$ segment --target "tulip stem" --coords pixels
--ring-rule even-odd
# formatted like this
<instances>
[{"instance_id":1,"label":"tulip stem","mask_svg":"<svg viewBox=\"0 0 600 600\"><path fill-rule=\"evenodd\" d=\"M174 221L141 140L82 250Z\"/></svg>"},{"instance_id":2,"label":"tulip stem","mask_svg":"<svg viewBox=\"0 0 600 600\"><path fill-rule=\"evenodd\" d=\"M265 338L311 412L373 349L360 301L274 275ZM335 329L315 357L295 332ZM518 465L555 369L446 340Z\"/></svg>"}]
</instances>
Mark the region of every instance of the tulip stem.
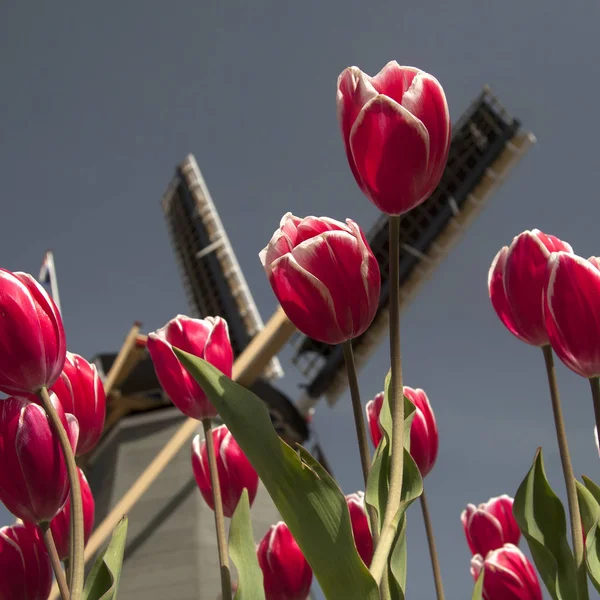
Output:
<instances>
[{"instance_id":1,"label":"tulip stem","mask_svg":"<svg viewBox=\"0 0 600 600\"><path fill-rule=\"evenodd\" d=\"M593 377L589 379L592 395L596 426L600 435L600 377Z\"/></svg>"},{"instance_id":2,"label":"tulip stem","mask_svg":"<svg viewBox=\"0 0 600 600\"><path fill-rule=\"evenodd\" d=\"M581 520L574 474L569 451L554 363L551 345L544 345L542 349L546 368L559 450L566 487L570 517L570 521L576 570L578 600L588 600L589 597Z\"/></svg>"},{"instance_id":3,"label":"tulip stem","mask_svg":"<svg viewBox=\"0 0 600 600\"><path fill-rule=\"evenodd\" d=\"M57 582L62 600L70 600L70 595L65 574L62 568L60 560L57 552L49 522L40 522L39 527L43 534L43 539L51 561L52 566Z\"/></svg>"},{"instance_id":4,"label":"tulip stem","mask_svg":"<svg viewBox=\"0 0 600 600\"><path fill-rule=\"evenodd\" d=\"M71 511L73 518L72 524L73 536L73 542L69 550L69 564L71 568L70 581L70 600L81 600L84 581L84 545L83 512L81 492L78 472L72 448L66 432L51 401L46 388L41 388L38 393L53 429L58 438L66 465L70 487Z\"/></svg>"},{"instance_id":5,"label":"tulip stem","mask_svg":"<svg viewBox=\"0 0 600 600\"><path fill-rule=\"evenodd\" d=\"M392 423L391 458L388 500L381 530L380 540L375 552L371 565L371 572L377 583L380 583L384 571L387 567L388 556L395 537L397 527L394 523L395 517L400 507L403 471L404 437L404 402L400 345L400 308L399 279L400 231L400 216L389 215L389 287L390 291L389 312L390 359L391 365L391 401Z\"/></svg>"},{"instance_id":6,"label":"tulip stem","mask_svg":"<svg viewBox=\"0 0 600 600\"><path fill-rule=\"evenodd\" d=\"M445 600L440 567L435 541L425 490L423 490L420 499L421 506L428 544L437 598L439 600Z\"/></svg>"},{"instance_id":7,"label":"tulip stem","mask_svg":"<svg viewBox=\"0 0 600 600\"><path fill-rule=\"evenodd\" d=\"M227 542L225 530L223 507L215 453L214 440L212 434L211 419L203 419L202 421L208 457L209 467L214 504L215 524L220 566L222 596L222 600L232 600L232 592Z\"/></svg>"}]
</instances>

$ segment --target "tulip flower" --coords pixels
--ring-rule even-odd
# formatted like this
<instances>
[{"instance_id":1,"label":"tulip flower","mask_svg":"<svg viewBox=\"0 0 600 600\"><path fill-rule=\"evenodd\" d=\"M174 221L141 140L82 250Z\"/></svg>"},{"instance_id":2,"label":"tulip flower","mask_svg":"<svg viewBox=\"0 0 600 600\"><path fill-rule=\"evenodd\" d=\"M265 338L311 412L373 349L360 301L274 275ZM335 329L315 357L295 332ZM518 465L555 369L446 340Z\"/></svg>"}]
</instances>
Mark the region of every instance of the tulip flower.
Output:
<instances>
[{"instance_id":1,"label":"tulip flower","mask_svg":"<svg viewBox=\"0 0 600 600\"><path fill-rule=\"evenodd\" d=\"M542 600L542 591L535 570L524 554L514 544L506 544L501 548L490 552L485 558L478 554L473 557L471 563L471 573L476 581L482 569L484 569L483 595L484 600Z\"/></svg>"},{"instance_id":2,"label":"tulip flower","mask_svg":"<svg viewBox=\"0 0 600 600\"><path fill-rule=\"evenodd\" d=\"M309 593L312 580L312 571L286 524L280 521L277 525L273 525L259 544L257 550L259 564L263 572L264 587L266 600L306 600Z\"/></svg>"},{"instance_id":3,"label":"tulip flower","mask_svg":"<svg viewBox=\"0 0 600 600\"><path fill-rule=\"evenodd\" d=\"M448 107L443 89L434 77L416 68L401 66L392 60L375 77L370 77L356 67L348 67L339 75L337 86L337 112L349 165L359 187L378 209L390 215L400 215L420 204L430 196L438 184L445 168L451 140L451 125Z\"/></svg>"},{"instance_id":4,"label":"tulip flower","mask_svg":"<svg viewBox=\"0 0 600 600\"><path fill-rule=\"evenodd\" d=\"M51 389L57 396L65 412L73 414L77 418L79 425L79 437L77 449L77 455L82 455L91 451L96 445L100 439L103 431L106 411L106 402L103 384L98 375L96 367L78 355L67 352L63 370L59 378Z\"/></svg>"},{"instance_id":5,"label":"tulip flower","mask_svg":"<svg viewBox=\"0 0 600 600\"><path fill-rule=\"evenodd\" d=\"M211 430L214 444L223 506L223 512L226 517L232 517L244 489L248 489L249 502L251 506L257 493L259 481L258 475L232 435L224 424ZM199 434L192 441L192 465L197 484L206 503L214 510L214 501L208 461L208 453L205 440L200 441Z\"/></svg>"},{"instance_id":6,"label":"tulip flower","mask_svg":"<svg viewBox=\"0 0 600 600\"><path fill-rule=\"evenodd\" d=\"M61 560L65 560L69 554L70 532L70 508L71 502L69 497L60 512L54 517L50 523L50 527L56 547L58 555ZM95 501L90 486L82 470L78 468L79 479L81 490L83 509L84 535L84 544L88 541L94 527Z\"/></svg>"},{"instance_id":7,"label":"tulip flower","mask_svg":"<svg viewBox=\"0 0 600 600\"><path fill-rule=\"evenodd\" d=\"M551 253L561 251L573 253L571 246L555 237L536 230L522 232L515 238L509 247L503 247L494 258L488 274L488 289L492 304L500 319L510 332L521 340L535 346L543 346L549 344L549 338L545 323L542 292L547 276L547 264Z\"/></svg>"},{"instance_id":8,"label":"tulip flower","mask_svg":"<svg viewBox=\"0 0 600 600\"><path fill-rule=\"evenodd\" d=\"M373 556L373 540L369 525L368 517L365 506L364 492L360 491L346 496L346 500L349 510L355 544L361 558L367 567L369 567Z\"/></svg>"},{"instance_id":9,"label":"tulip flower","mask_svg":"<svg viewBox=\"0 0 600 600\"><path fill-rule=\"evenodd\" d=\"M52 584L52 572L50 559L36 531L22 524L0 527L0 600L48 600Z\"/></svg>"},{"instance_id":10,"label":"tulip flower","mask_svg":"<svg viewBox=\"0 0 600 600\"><path fill-rule=\"evenodd\" d=\"M469 503L461 515L461 519L468 544L472 554L479 554L485 557L491 551L501 548L508 543L518 545L521 533L512 512L513 499L506 495L502 495L478 506Z\"/></svg>"},{"instance_id":11,"label":"tulip flower","mask_svg":"<svg viewBox=\"0 0 600 600\"><path fill-rule=\"evenodd\" d=\"M70 489L66 467L59 441L53 433L48 417L42 407L23 398L12 397L0 401L0 500L10 512L23 521L31 523L50 522L65 504ZM51 400L66 431L74 452L77 443L78 425L74 415L65 414L55 395L51 394Z\"/></svg>"},{"instance_id":12,"label":"tulip flower","mask_svg":"<svg viewBox=\"0 0 600 600\"><path fill-rule=\"evenodd\" d=\"M65 336L61 317L53 301L31 275L23 273L14 273L0 268L0 391L10 395L15 394L37 393L43 387L49 388L60 375L65 360L66 348Z\"/></svg>"},{"instance_id":13,"label":"tulip flower","mask_svg":"<svg viewBox=\"0 0 600 600\"><path fill-rule=\"evenodd\" d=\"M274 233L268 245L260 252L260 259L276 296L289 319L304 334L318 341L333 345L347 341L360 335L370 326L378 307L380 290L380 276L379 267L362 231L354 221L347 219L345 224L326 217L308 217L301 219L287 212L281 220L279 229Z\"/></svg>"},{"instance_id":14,"label":"tulip flower","mask_svg":"<svg viewBox=\"0 0 600 600\"><path fill-rule=\"evenodd\" d=\"M147 347L153 362L159 382L175 406L186 416L200 420L215 417L217 412L202 389L180 362L173 350L175 347L206 360L228 377L232 376L233 354L226 321L220 317L209 317L205 319L193 319L179 314L162 328L148 335Z\"/></svg>"},{"instance_id":15,"label":"tulip flower","mask_svg":"<svg viewBox=\"0 0 600 600\"><path fill-rule=\"evenodd\" d=\"M419 468L422 477L428 475L432 470L437 458L439 443L438 431L435 417L427 396L422 389L414 389L404 385L404 395L415 405L416 409L411 426L410 439L410 454ZM367 403L366 410L372 442L376 448L382 438L382 432L379 419L384 396L383 391L372 400Z\"/></svg>"},{"instance_id":16,"label":"tulip flower","mask_svg":"<svg viewBox=\"0 0 600 600\"><path fill-rule=\"evenodd\" d=\"M543 294L545 313L545 323L552 348L565 365L578 374L587 378L600 377L600 321L598 317L598 300L600 292L600 272L593 259L589 261L575 255L562 252L557 252L551 256L548 262L548 271Z\"/></svg>"}]
</instances>

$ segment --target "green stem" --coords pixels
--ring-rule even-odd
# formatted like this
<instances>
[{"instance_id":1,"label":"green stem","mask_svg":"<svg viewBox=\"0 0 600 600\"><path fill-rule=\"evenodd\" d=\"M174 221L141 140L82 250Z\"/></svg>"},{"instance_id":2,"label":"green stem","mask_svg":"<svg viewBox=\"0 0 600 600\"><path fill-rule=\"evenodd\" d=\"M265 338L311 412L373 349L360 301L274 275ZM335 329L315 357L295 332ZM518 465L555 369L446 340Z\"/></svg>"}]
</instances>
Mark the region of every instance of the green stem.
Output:
<instances>
[{"instance_id":1,"label":"green stem","mask_svg":"<svg viewBox=\"0 0 600 600\"><path fill-rule=\"evenodd\" d=\"M344 356L348 377L351 398L358 444L360 455L365 491L366 491L371 460L363 409L361 401L356 368L351 340L342 343ZM376 510L371 506L366 503L366 508L371 526L371 530L373 537L374 548L378 540L378 529L379 525Z\"/></svg>"},{"instance_id":2,"label":"green stem","mask_svg":"<svg viewBox=\"0 0 600 600\"><path fill-rule=\"evenodd\" d=\"M438 600L443 600L445 599L442 581L440 566L433 531L425 490L423 490L420 499L421 506L429 549L431 562L437 597Z\"/></svg>"},{"instance_id":3,"label":"green stem","mask_svg":"<svg viewBox=\"0 0 600 600\"><path fill-rule=\"evenodd\" d=\"M222 596L222 600L232 600L232 592L227 541L226 537L221 493L217 467L213 436L212 435L210 419L203 419L202 422L204 430L205 441L207 450L214 504L215 524L220 566Z\"/></svg>"},{"instance_id":4,"label":"green stem","mask_svg":"<svg viewBox=\"0 0 600 600\"><path fill-rule=\"evenodd\" d=\"M589 597L583 540L583 534L574 474L569 451L554 363L552 349L548 344L542 347L546 368L558 445L565 482L569 509L571 530L576 570L578 600L588 600Z\"/></svg>"},{"instance_id":5,"label":"green stem","mask_svg":"<svg viewBox=\"0 0 600 600\"><path fill-rule=\"evenodd\" d=\"M384 571L397 528L394 524L394 519L400 507L403 470L404 436L404 404L400 342L400 317L399 270L400 238L400 216L389 216L389 285L390 291L389 314L389 326L391 373L391 395L392 429L390 478L388 500L382 526L380 539L371 564L371 573L379 585Z\"/></svg>"},{"instance_id":6,"label":"green stem","mask_svg":"<svg viewBox=\"0 0 600 600\"><path fill-rule=\"evenodd\" d=\"M57 552L50 527L49 522L39 523L39 527L43 534L43 537L57 582L62 600L70 600L70 595L66 580L65 573L62 568Z\"/></svg>"},{"instance_id":7,"label":"green stem","mask_svg":"<svg viewBox=\"0 0 600 600\"><path fill-rule=\"evenodd\" d=\"M73 516L73 543L70 549L69 562L71 566L70 600L80 600L82 595L84 582L84 540L82 499L78 472L73 452L66 432L50 399L47 389L43 387L38 393L51 424L54 432L57 436L61 447L66 465L70 486L71 512Z\"/></svg>"}]
</instances>

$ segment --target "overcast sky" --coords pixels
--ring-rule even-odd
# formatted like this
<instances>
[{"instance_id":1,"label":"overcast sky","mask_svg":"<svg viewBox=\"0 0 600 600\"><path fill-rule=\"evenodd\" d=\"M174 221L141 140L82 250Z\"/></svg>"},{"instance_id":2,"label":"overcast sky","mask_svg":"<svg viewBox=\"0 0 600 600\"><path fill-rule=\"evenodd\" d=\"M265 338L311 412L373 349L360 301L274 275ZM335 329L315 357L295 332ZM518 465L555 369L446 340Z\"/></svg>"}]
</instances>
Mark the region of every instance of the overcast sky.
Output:
<instances>
[{"instance_id":1,"label":"overcast sky","mask_svg":"<svg viewBox=\"0 0 600 600\"><path fill-rule=\"evenodd\" d=\"M215 2L146 2L5 3L0 12L0 157L1 205L0 266L37 274L45 247L54 248L69 348L86 356L118 349L133 320L141 320L147 332L188 310L159 203L177 162L191 151L196 157L265 321L276 305L257 256L285 212L353 218L367 230L378 214L357 188L346 163L335 114L335 83L340 70L354 64L373 75L390 59L434 73L444 86L454 120L488 82L509 111L539 140L402 317L402 337L406 384L426 389L436 412L441 439L438 465L426 481L447 596L451 600L470 597L469 553L458 518L463 507L503 493L514 494L539 445L543 446L549 478L563 498L564 493L541 352L517 341L501 326L487 298L486 275L496 251L523 230L538 227L569 241L582 256L598 255L598 103L599 7L593 0L571 2L506 0L502 2L408 0L404 2ZM588 383L560 366L559 377L575 471L600 480L599 464L592 433L593 416ZM361 479L348 396L332 410L321 404L315 423L334 470L346 494L359 488ZM409 511L409 599L430 600L434 595L419 508ZM361 375L364 401L382 389L387 363L387 339ZM289 349L281 357L290 377L280 385L295 399L300 395ZM0 507L0 524L11 520Z\"/></svg>"}]
</instances>

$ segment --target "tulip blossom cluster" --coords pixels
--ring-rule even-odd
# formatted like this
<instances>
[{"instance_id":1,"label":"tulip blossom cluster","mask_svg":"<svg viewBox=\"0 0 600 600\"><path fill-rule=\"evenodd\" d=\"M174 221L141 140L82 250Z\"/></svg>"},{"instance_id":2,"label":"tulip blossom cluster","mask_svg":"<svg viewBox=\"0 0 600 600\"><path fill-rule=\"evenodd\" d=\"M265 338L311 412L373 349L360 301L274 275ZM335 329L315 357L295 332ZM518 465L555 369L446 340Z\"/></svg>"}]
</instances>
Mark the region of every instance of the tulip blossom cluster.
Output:
<instances>
[{"instance_id":1,"label":"tulip blossom cluster","mask_svg":"<svg viewBox=\"0 0 600 600\"><path fill-rule=\"evenodd\" d=\"M483 600L542 600L542 594L535 570L527 558L517 547L520 539L520 530L512 512L513 499L506 495L502 495L478 506L469 503L461 515L462 522L467 542L473 556L471 562L471 573L476 581L484 569Z\"/></svg>"}]
</instances>

